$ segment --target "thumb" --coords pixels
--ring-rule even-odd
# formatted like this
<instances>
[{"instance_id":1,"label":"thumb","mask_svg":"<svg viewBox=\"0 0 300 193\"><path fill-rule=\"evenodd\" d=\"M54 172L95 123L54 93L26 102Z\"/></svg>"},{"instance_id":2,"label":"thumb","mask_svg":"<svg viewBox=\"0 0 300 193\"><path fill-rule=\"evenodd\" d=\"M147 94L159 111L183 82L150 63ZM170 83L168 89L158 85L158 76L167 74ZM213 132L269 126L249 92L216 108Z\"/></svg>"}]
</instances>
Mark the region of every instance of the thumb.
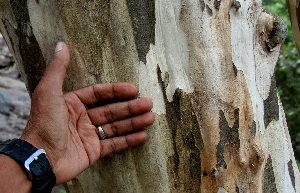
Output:
<instances>
[{"instance_id":1,"label":"thumb","mask_svg":"<svg viewBox=\"0 0 300 193\"><path fill-rule=\"evenodd\" d=\"M56 93L61 93L62 91L62 87L65 77L66 73L69 63L70 57L68 48L66 44L62 42L59 42L56 46L54 55L50 62L47 66L38 86L42 86L41 87L46 89L49 91Z\"/></svg>"}]
</instances>

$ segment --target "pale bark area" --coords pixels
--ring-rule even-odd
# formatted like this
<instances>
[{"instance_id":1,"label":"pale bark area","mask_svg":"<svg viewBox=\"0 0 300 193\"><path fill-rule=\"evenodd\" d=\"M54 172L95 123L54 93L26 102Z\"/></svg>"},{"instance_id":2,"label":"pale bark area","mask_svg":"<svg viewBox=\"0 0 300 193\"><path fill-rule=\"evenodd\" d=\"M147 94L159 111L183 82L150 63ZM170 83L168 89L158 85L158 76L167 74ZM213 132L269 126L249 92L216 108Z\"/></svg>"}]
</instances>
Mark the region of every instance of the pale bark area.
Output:
<instances>
[{"instance_id":1,"label":"pale bark area","mask_svg":"<svg viewBox=\"0 0 300 193\"><path fill-rule=\"evenodd\" d=\"M0 25L3 34L27 82L28 91L32 92L42 74L44 68L51 58L56 41L65 41L69 46L72 58L65 83L65 91L100 82L124 81L133 83L139 86L140 95L151 98L154 102L153 112L157 115L153 126L147 128L150 138L144 145L110 156L99 161L91 168L68 183L69 190L73 192L289 192L300 192L300 175L294 157L283 110L277 90L274 77L274 69L287 28L278 17L263 11L260 1L242 1L216 0L212 1L174 0L139 1L129 0L94 1L80 0L49 1L43 0L13 1L10 5L9 0L2 0L0 10L2 17Z\"/></svg>"}]
</instances>

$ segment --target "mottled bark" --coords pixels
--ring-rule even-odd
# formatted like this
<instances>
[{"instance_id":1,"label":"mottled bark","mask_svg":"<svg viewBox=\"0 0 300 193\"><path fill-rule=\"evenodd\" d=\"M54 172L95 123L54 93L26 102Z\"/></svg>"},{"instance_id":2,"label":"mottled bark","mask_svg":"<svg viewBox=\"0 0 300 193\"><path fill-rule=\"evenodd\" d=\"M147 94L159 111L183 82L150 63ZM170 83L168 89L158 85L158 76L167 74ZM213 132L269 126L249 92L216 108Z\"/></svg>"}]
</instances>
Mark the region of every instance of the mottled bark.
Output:
<instances>
[{"instance_id":1,"label":"mottled bark","mask_svg":"<svg viewBox=\"0 0 300 193\"><path fill-rule=\"evenodd\" d=\"M71 61L64 87L65 91L100 82L124 81L133 83L139 86L139 95L151 98L154 102L153 111L157 117L153 126L147 128L150 138L144 145L106 157L67 184L68 188L71 192L300 192L300 175L295 161L282 106L277 90L274 77L274 69L283 42L287 32L286 26L279 17L264 11L259 0L232 1L228 0L199 1L189 0L112 0L106 1L84 0L61 0L55 1L37 0L15 1L1 0L0 4L1 20L1 30L15 58L26 81L28 90L32 92L42 74L44 68L51 58L56 41L64 41L68 44L71 54Z\"/></svg>"}]
</instances>

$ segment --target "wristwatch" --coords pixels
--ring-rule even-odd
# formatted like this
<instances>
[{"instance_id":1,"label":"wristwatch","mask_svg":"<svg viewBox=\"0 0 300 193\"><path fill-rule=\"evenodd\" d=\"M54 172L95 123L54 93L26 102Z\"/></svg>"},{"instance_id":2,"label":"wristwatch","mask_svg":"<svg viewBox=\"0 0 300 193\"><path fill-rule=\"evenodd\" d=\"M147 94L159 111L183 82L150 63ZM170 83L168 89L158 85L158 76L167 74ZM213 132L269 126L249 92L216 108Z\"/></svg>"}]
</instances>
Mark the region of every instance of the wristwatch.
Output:
<instances>
[{"instance_id":1,"label":"wristwatch","mask_svg":"<svg viewBox=\"0 0 300 193\"><path fill-rule=\"evenodd\" d=\"M54 172L53 174L52 168L47 158L45 150L41 149L38 149L26 141L19 139L11 139L13 140L8 140L0 144L0 153L4 154L13 158L24 168L27 173L28 177L32 183L32 188L31 193L39 193L41 192L46 193L50 193L56 182L56 178Z\"/></svg>"}]
</instances>

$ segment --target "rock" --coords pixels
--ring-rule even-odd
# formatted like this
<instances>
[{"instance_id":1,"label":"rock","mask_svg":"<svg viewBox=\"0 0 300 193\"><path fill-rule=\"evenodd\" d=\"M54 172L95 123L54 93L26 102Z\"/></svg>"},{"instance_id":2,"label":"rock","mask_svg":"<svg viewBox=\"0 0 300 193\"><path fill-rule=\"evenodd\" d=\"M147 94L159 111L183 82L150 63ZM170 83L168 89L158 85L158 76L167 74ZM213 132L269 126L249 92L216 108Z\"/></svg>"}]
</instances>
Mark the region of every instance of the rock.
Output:
<instances>
[{"instance_id":1,"label":"rock","mask_svg":"<svg viewBox=\"0 0 300 193\"><path fill-rule=\"evenodd\" d=\"M0 35L0 69L2 68L6 68L13 65L14 63L13 57L12 56L7 46L6 45L4 40L1 34Z\"/></svg>"},{"instance_id":2,"label":"rock","mask_svg":"<svg viewBox=\"0 0 300 193\"><path fill-rule=\"evenodd\" d=\"M20 137L27 123L27 120L29 116L31 103L30 98L27 92L25 84L20 79L20 75L11 55L5 43L1 34L0 35L0 143L8 139L16 138Z\"/></svg>"},{"instance_id":3,"label":"rock","mask_svg":"<svg viewBox=\"0 0 300 193\"><path fill-rule=\"evenodd\" d=\"M21 76L17 67L16 63L13 63L11 66L9 63L10 67L7 67L3 69L0 69L0 76L6 76L16 79L20 79L21 81Z\"/></svg>"}]
</instances>

